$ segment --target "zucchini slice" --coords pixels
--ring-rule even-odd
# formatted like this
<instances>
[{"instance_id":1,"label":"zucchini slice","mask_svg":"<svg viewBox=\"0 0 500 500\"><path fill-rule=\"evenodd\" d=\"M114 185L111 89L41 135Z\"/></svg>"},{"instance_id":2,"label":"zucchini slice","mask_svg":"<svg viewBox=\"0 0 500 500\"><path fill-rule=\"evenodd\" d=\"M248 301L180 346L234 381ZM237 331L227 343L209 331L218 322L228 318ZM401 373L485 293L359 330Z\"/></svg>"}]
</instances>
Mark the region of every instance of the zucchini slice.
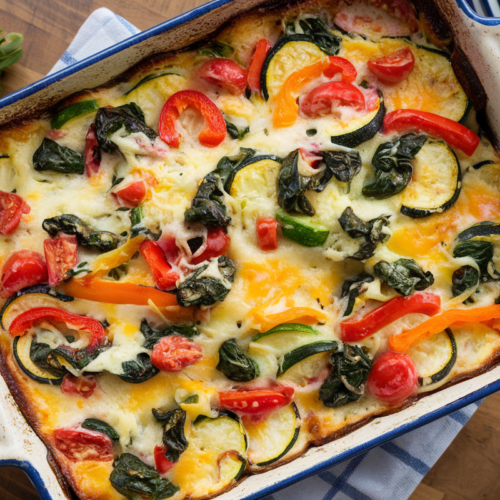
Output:
<instances>
[{"instance_id":1,"label":"zucchini slice","mask_svg":"<svg viewBox=\"0 0 500 500\"><path fill-rule=\"evenodd\" d=\"M281 224L283 235L287 238L303 246L312 247L322 246L326 241L330 231L322 225L312 222L310 217L306 216L291 216L281 209L276 210L276 219Z\"/></svg>"},{"instance_id":2,"label":"zucchini slice","mask_svg":"<svg viewBox=\"0 0 500 500\"><path fill-rule=\"evenodd\" d=\"M457 237L458 241L480 240L484 240L488 241L493 240L497 240L499 239L494 237L500 235L500 224L490 221L484 221L474 225L461 232Z\"/></svg>"},{"instance_id":3,"label":"zucchini slice","mask_svg":"<svg viewBox=\"0 0 500 500\"><path fill-rule=\"evenodd\" d=\"M51 305L58 306L56 301L69 302L74 301L74 298L51 288L50 286L41 284L25 288L9 297L0 311L0 325L7 332L14 318L23 312L33 308Z\"/></svg>"},{"instance_id":4,"label":"zucchini slice","mask_svg":"<svg viewBox=\"0 0 500 500\"><path fill-rule=\"evenodd\" d=\"M60 110L51 120L51 127L54 129L59 129L67 122L72 119L76 117L99 109L99 102L94 99L93 100L89 100L77 102L69 105Z\"/></svg>"},{"instance_id":5,"label":"zucchini slice","mask_svg":"<svg viewBox=\"0 0 500 500\"><path fill-rule=\"evenodd\" d=\"M224 487L230 484L241 476L246 467L247 438L245 432L238 418L234 414L222 414L216 418L211 418L203 416L198 417L194 422L189 438L189 447L193 446L203 452L209 453L215 465L218 465L220 479L219 486Z\"/></svg>"},{"instance_id":6,"label":"zucchini slice","mask_svg":"<svg viewBox=\"0 0 500 500\"><path fill-rule=\"evenodd\" d=\"M171 72L164 72L166 73L152 74L147 76L142 79L134 86L127 92L123 95L126 96L135 90L142 85L152 80L162 77L170 75L181 76L177 73Z\"/></svg>"},{"instance_id":7,"label":"zucchini slice","mask_svg":"<svg viewBox=\"0 0 500 500\"><path fill-rule=\"evenodd\" d=\"M265 100L276 95L289 75L328 56L309 36L300 34L286 36L281 38L268 53L263 65L261 75L261 87L263 96Z\"/></svg>"},{"instance_id":8,"label":"zucchini slice","mask_svg":"<svg viewBox=\"0 0 500 500\"><path fill-rule=\"evenodd\" d=\"M232 173L232 177L228 180L227 185L230 195L239 199L243 198L247 199L271 197L276 191L276 186L277 178L281 164L280 159L272 155L267 155L263 156L256 156L245 161Z\"/></svg>"},{"instance_id":9,"label":"zucchini slice","mask_svg":"<svg viewBox=\"0 0 500 500\"><path fill-rule=\"evenodd\" d=\"M294 365L309 357L320 353L334 351L335 353L338 349L338 343L334 341L319 341L303 345L285 354L280 361L277 376L281 376Z\"/></svg>"},{"instance_id":10,"label":"zucchini slice","mask_svg":"<svg viewBox=\"0 0 500 500\"><path fill-rule=\"evenodd\" d=\"M43 370L33 363L30 355L31 345L34 338L34 334L28 334L23 336L14 338L13 349L14 356L19 366L26 375L37 382L42 384L59 385L62 383L64 375L60 376L50 373L49 371Z\"/></svg>"},{"instance_id":11,"label":"zucchini slice","mask_svg":"<svg viewBox=\"0 0 500 500\"><path fill-rule=\"evenodd\" d=\"M252 338L252 342L255 342L262 338L270 335L275 334L286 332L301 332L301 333L317 335L320 333L308 325L299 324L295 323L285 323L277 326L266 332L262 332L257 334Z\"/></svg>"},{"instance_id":12,"label":"zucchini slice","mask_svg":"<svg viewBox=\"0 0 500 500\"><path fill-rule=\"evenodd\" d=\"M462 183L462 177L460 164L455 154L447 144L439 141L433 141L428 139L413 161L413 175L412 179L401 195L402 206L400 210L402 214L415 218L425 217L435 213L441 213L453 206L460 194Z\"/></svg>"},{"instance_id":13,"label":"zucchini slice","mask_svg":"<svg viewBox=\"0 0 500 500\"><path fill-rule=\"evenodd\" d=\"M266 419L262 421L256 422L249 421L245 423L245 430L249 439L249 443L248 456L250 464L261 467L270 465L286 455L292 448L298 439L300 431L300 414L294 402L289 405L281 408L268 415Z\"/></svg>"},{"instance_id":14,"label":"zucchini slice","mask_svg":"<svg viewBox=\"0 0 500 500\"><path fill-rule=\"evenodd\" d=\"M419 384L422 388L426 388L443 381L448 376L456 362L457 358L457 347L454 335L450 329L446 330L420 342L410 348L407 353L413 360L417 368L419 377L418 380Z\"/></svg>"},{"instance_id":15,"label":"zucchini slice","mask_svg":"<svg viewBox=\"0 0 500 500\"><path fill-rule=\"evenodd\" d=\"M384 118L386 112L383 95L379 90L379 101L378 108L371 112L361 117L351 120L347 126L336 130L327 128L327 133L330 134L332 143L346 147L354 148L360 144L373 138L382 127Z\"/></svg>"}]
</instances>

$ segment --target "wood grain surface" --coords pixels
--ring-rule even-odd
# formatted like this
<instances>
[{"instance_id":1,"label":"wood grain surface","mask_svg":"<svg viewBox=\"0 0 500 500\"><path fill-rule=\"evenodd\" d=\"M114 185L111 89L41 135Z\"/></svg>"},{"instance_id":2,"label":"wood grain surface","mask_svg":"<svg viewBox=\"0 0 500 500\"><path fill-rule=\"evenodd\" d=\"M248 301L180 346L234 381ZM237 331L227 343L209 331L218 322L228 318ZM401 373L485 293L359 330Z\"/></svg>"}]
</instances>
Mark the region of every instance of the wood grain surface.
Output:
<instances>
[{"instance_id":1,"label":"wood grain surface","mask_svg":"<svg viewBox=\"0 0 500 500\"><path fill-rule=\"evenodd\" d=\"M0 80L3 95L16 90L41 78L49 71L64 52L80 27L91 12L100 7L107 7L128 20L140 29L144 30L202 4L203 0L0 0L0 29L24 33L24 55L20 62L5 71ZM430 471L409 500L500 500L500 393L488 397L440 459ZM10 467L0 468L0 500L38 500L38 496L23 471Z\"/></svg>"}]
</instances>

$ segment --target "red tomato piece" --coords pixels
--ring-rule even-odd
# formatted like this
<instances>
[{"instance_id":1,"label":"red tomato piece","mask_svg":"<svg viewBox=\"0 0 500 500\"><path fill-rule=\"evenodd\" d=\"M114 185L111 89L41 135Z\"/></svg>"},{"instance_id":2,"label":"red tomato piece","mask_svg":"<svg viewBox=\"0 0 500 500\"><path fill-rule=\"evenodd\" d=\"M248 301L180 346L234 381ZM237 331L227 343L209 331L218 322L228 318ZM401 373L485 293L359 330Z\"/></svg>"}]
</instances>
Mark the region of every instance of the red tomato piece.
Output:
<instances>
[{"instance_id":1,"label":"red tomato piece","mask_svg":"<svg viewBox=\"0 0 500 500\"><path fill-rule=\"evenodd\" d=\"M66 130L60 130L52 129L46 133L46 137L52 140L60 139L65 137L68 133L68 131Z\"/></svg>"},{"instance_id":2,"label":"red tomato piece","mask_svg":"<svg viewBox=\"0 0 500 500\"><path fill-rule=\"evenodd\" d=\"M95 125L92 123L89 128L87 133L85 146L84 159L85 169L87 177L91 177L98 172L100 167L101 161L101 155L99 146L95 132Z\"/></svg>"},{"instance_id":3,"label":"red tomato piece","mask_svg":"<svg viewBox=\"0 0 500 500\"><path fill-rule=\"evenodd\" d=\"M198 264L200 263L222 255L226 252L230 244L230 237L226 234L222 228L216 228L214 229L209 229L207 234L206 247L201 254L191 259L191 264Z\"/></svg>"},{"instance_id":4,"label":"red tomato piece","mask_svg":"<svg viewBox=\"0 0 500 500\"><path fill-rule=\"evenodd\" d=\"M63 381L61 385L61 392L68 395L77 395L82 397L86 399L92 396L97 386L97 382L95 377L89 376L81 376L77 377L69 373L64 376Z\"/></svg>"},{"instance_id":5,"label":"red tomato piece","mask_svg":"<svg viewBox=\"0 0 500 500\"><path fill-rule=\"evenodd\" d=\"M177 264L181 256L181 252L176 242L176 235L172 232L167 231L169 230L164 230L160 238L157 242L160 247L163 251L166 259L169 264Z\"/></svg>"},{"instance_id":6,"label":"red tomato piece","mask_svg":"<svg viewBox=\"0 0 500 500\"><path fill-rule=\"evenodd\" d=\"M247 415L256 415L264 413L269 413L289 404L293 398L294 390L292 387L282 386L271 389L240 391L227 391L219 393L219 400L222 407L240 414Z\"/></svg>"},{"instance_id":7,"label":"red tomato piece","mask_svg":"<svg viewBox=\"0 0 500 500\"><path fill-rule=\"evenodd\" d=\"M272 251L278 249L277 228L278 225L276 220L272 217L268 216L269 217L260 217L257 221L257 236L260 248L264 251Z\"/></svg>"},{"instance_id":8,"label":"red tomato piece","mask_svg":"<svg viewBox=\"0 0 500 500\"><path fill-rule=\"evenodd\" d=\"M13 336L21 336L27 333L38 322L43 320L48 321L65 323L69 328L79 331L87 331L90 335L89 347L92 348L98 346L105 336L104 328L100 322L92 318L85 316L80 316L57 308L49 307L38 307L26 311L17 316L12 322L9 328L9 333Z\"/></svg>"},{"instance_id":9,"label":"red tomato piece","mask_svg":"<svg viewBox=\"0 0 500 500\"><path fill-rule=\"evenodd\" d=\"M23 288L35 285L43 282L47 282L47 266L40 254L31 250L21 250L10 255L4 265L1 280L1 284L0 297L6 298Z\"/></svg>"},{"instance_id":10,"label":"red tomato piece","mask_svg":"<svg viewBox=\"0 0 500 500\"><path fill-rule=\"evenodd\" d=\"M112 441L107 435L93 431L81 428L59 428L54 431L55 448L62 453L70 460L74 462L89 461L113 461Z\"/></svg>"},{"instance_id":11,"label":"red tomato piece","mask_svg":"<svg viewBox=\"0 0 500 500\"><path fill-rule=\"evenodd\" d=\"M167 472L177 464L172 462L166 458L165 454L167 451L167 447L164 445L156 445L154 449L154 453L155 465L158 473L163 474Z\"/></svg>"},{"instance_id":12,"label":"red tomato piece","mask_svg":"<svg viewBox=\"0 0 500 500\"><path fill-rule=\"evenodd\" d=\"M368 66L371 72L382 82L386 84L393 84L398 83L406 79L410 75L414 68L415 62L415 58L410 48L403 48L387 56L377 59L368 61Z\"/></svg>"},{"instance_id":13,"label":"red tomato piece","mask_svg":"<svg viewBox=\"0 0 500 500\"><path fill-rule=\"evenodd\" d=\"M132 208L139 206L144 200L147 194L147 188L146 183L142 178L129 184L121 189L114 192L113 194L121 206L126 206Z\"/></svg>"},{"instance_id":14,"label":"red tomato piece","mask_svg":"<svg viewBox=\"0 0 500 500\"><path fill-rule=\"evenodd\" d=\"M433 113L416 110L406 109L399 109L385 115L384 120L384 133L388 134L396 132L401 134L409 132L422 132L434 136L440 137L450 145L459 149L469 156L473 154L480 142L480 138L472 131L463 125L452 120Z\"/></svg>"},{"instance_id":15,"label":"red tomato piece","mask_svg":"<svg viewBox=\"0 0 500 500\"><path fill-rule=\"evenodd\" d=\"M267 54L271 47L270 43L266 39L262 39L258 41L248 69L248 86L250 90L256 92L260 92L261 88L260 82L262 69L264 62L266 58Z\"/></svg>"},{"instance_id":16,"label":"red tomato piece","mask_svg":"<svg viewBox=\"0 0 500 500\"><path fill-rule=\"evenodd\" d=\"M402 317L408 314L415 313L425 314L429 316L433 316L439 313L441 309L441 300L439 296L429 293L416 293L406 297L397 297L385 303L363 316L356 315L340 324L341 338L344 342L355 342L363 339L375 333L381 329Z\"/></svg>"},{"instance_id":17,"label":"red tomato piece","mask_svg":"<svg viewBox=\"0 0 500 500\"><path fill-rule=\"evenodd\" d=\"M199 69L198 72L199 77L209 83L229 92L234 95L238 95L243 93L247 85L247 74L244 69L231 59L219 58L214 58L203 63Z\"/></svg>"},{"instance_id":18,"label":"red tomato piece","mask_svg":"<svg viewBox=\"0 0 500 500\"><path fill-rule=\"evenodd\" d=\"M44 240L44 247L45 259L47 264L49 284L54 287L67 278L67 272L75 266L77 262L77 249L78 245L76 236L63 233L59 233L56 238Z\"/></svg>"},{"instance_id":19,"label":"red tomato piece","mask_svg":"<svg viewBox=\"0 0 500 500\"><path fill-rule=\"evenodd\" d=\"M30 208L18 194L0 191L0 235L9 235L16 229L20 222L22 215L30 213Z\"/></svg>"},{"instance_id":20,"label":"red tomato piece","mask_svg":"<svg viewBox=\"0 0 500 500\"><path fill-rule=\"evenodd\" d=\"M188 107L192 107L196 109L201 113L205 120L206 126L200 133L198 137L201 145L208 147L215 147L224 141L227 131L224 117L213 101L200 92L193 90L183 90L172 95L166 102L161 112L159 123L159 134L161 139L170 146L175 148L179 147L180 141L180 135L176 128L176 120Z\"/></svg>"},{"instance_id":21,"label":"red tomato piece","mask_svg":"<svg viewBox=\"0 0 500 500\"><path fill-rule=\"evenodd\" d=\"M373 364L372 369L368 377L366 385L368 392L378 399L390 403L399 403L403 401L416 391L418 387L418 373L415 364L409 355L389 351L376 358Z\"/></svg>"},{"instance_id":22,"label":"red tomato piece","mask_svg":"<svg viewBox=\"0 0 500 500\"><path fill-rule=\"evenodd\" d=\"M203 357L202 348L197 344L184 337L178 336L169 336L162 338L154 348L151 357L151 361L155 367L162 371L171 372L177 372L188 366L194 364Z\"/></svg>"},{"instance_id":23,"label":"red tomato piece","mask_svg":"<svg viewBox=\"0 0 500 500\"><path fill-rule=\"evenodd\" d=\"M140 247L140 252L148 264L152 272L157 287L163 290L169 290L175 288L177 280L179 279L179 274L171 269L172 268L166 259L162 249L157 242L150 240L145 240Z\"/></svg>"},{"instance_id":24,"label":"red tomato piece","mask_svg":"<svg viewBox=\"0 0 500 500\"><path fill-rule=\"evenodd\" d=\"M329 56L330 65L322 72L328 78L333 78L337 73L341 73L343 82L350 83L356 79L357 73L356 69L351 62L346 59L342 57L334 56Z\"/></svg>"},{"instance_id":25,"label":"red tomato piece","mask_svg":"<svg viewBox=\"0 0 500 500\"><path fill-rule=\"evenodd\" d=\"M365 99L363 94L360 90L350 83L340 82L335 81L322 84L314 89L300 100L300 109L302 113L311 118L315 118L331 114L334 109L338 106L350 106L358 110L364 109L365 105Z\"/></svg>"}]
</instances>

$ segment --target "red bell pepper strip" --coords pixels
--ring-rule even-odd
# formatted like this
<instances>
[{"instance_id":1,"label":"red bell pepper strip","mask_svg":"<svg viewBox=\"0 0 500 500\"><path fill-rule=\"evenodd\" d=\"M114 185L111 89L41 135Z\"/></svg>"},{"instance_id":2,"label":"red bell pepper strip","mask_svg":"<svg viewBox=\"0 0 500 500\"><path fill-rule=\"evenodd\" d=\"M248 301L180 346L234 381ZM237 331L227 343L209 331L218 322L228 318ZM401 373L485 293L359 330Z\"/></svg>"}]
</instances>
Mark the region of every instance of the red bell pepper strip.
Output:
<instances>
[{"instance_id":1,"label":"red bell pepper strip","mask_svg":"<svg viewBox=\"0 0 500 500\"><path fill-rule=\"evenodd\" d=\"M459 149L469 156L473 154L480 142L479 137L472 131L463 125L452 120L433 113L423 111L408 109L399 109L386 115L384 119L384 133L389 134L395 132L401 134L409 132L422 132L434 136L440 137L450 145Z\"/></svg>"},{"instance_id":2,"label":"red bell pepper strip","mask_svg":"<svg viewBox=\"0 0 500 500\"><path fill-rule=\"evenodd\" d=\"M175 288L177 280L179 279L178 273L172 270L172 268L167 261L164 253L157 242L150 240L145 240L140 247L140 252L148 264L152 272L157 287L163 290L169 290Z\"/></svg>"},{"instance_id":3,"label":"red bell pepper strip","mask_svg":"<svg viewBox=\"0 0 500 500\"><path fill-rule=\"evenodd\" d=\"M257 220L257 236L260 248L264 251L272 251L278 249L277 228L278 225L276 220L272 217L268 216L269 217L262 217Z\"/></svg>"},{"instance_id":4,"label":"red bell pepper strip","mask_svg":"<svg viewBox=\"0 0 500 500\"><path fill-rule=\"evenodd\" d=\"M84 158L85 170L87 177L91 177L98 172L101 162L101 155L99 146L95 132L95 125L91 124L88 130L86 138L85 147Z\"/></svg>"},{"instance_id":5,"label":"red bell pepper strip","mask_svg":"<svg viewBox=\"0 0 500 500\"><path fill-rule=\"evenodd\" d=\"M191 90L183 90L172 95L166 102L161 112L159 123L159 134L162 140L170 146L178 148L180 144L180 135L176 128L176 120L189 106L193 107L201 113L205 120L206 126L199 134L199 140L202 145L208 147L215 147L222 143L226 136L227 131L225 121L222 114L213 101L199 91Z\"/></svg>"},{"instance_id":6,"label":"red bell pepper strip","mask_svg":"<svg viewBox=\"0 0 500 500\"><path fill-rule=\"evenodd\" d=\"M30 213L30 208L18 194L0 191L0 235L9 235L16 229L20 222L22 215Z\"/></svg>"},{"instance_id":7,"label":"red bell pepper strip","mask_svg":"<svg viewBox=\"0 0 500 500\"><path fill-rule=\"evenodd\" d=\"M262 69L267 54L271 47L270 43L266 39L262 39L258 41L248 69L248 75L247 79L250 90L256 92L260 92L261 88L260 82Z\"/></svg>"},{"instance_id":8,"label":"red bell pepper strip","mask_svg":"<svg viewBox=\"0 0 500 500\"><path fill-rule=\"evenodd\" d=\"M227 391L219 393L219 400L222 407L239 414L248 415L254 415L271 412L277 409L287 405L292 401L294 390L292 387L283 386L270 389L239 391Z\"/></svg>"},{"instance_id":9,"label":"red bell pepper strip","mask_svg":"<svg viewBox=\"0 0 500 500\"><path fill-rule=\"evenodd\" d=\"M76 236L63 233L59 233L56 238L44 240L44 250L48 273L48 280L50 285L54 287L63 281L68 278L67 272L75 266L77 262L77 250L78 244Z\"/></svg>"},{"instance_id":10,"label":"red bell pepper strip","mask_svg":"<svg viewBox=\"0 0 500 500\"><path fill-rule=\"evenodd\" d=\"M201 254L191 259L190 264L198 264L222 255L226 252L230 244L230 237L226 234L222 228L217 228L213 229L209 229L207 234L206 243L206 247Z\"/></svg>"},{"instance_id":11,"label":"red bell pepper strip","mask_svg":"<svg viewBox=\"0 0 500 500\"><path fill-rule=\"evenodd\" d=\"M352 318L342 322L340 325L341 335L341 340L348 342L353 342L361 340L375 333L381 329L402 317L408 314L415 313L425 314L429 316L433 316L440 312L441 304L441 300L439 296L429 293L418 293L405 297L396 297L383 304L362 317L356 315Z\"/></svg>"},{"instance_id":12,"label":"red bell pepper strip","mask_svg":"<svg viewBox=\"0 0 500 500\"><path fill-rule=\"evenodd\" d=\"M166 458L167 447L164 445L156 445L154 449L154 453L155 465L157 470L159 474L164 474L170 470L170 469L176 465L176 463L172 462Z\"/></svg>"},{"instance_id":13,"label":"red bell pepper strip","mask_svg":"<svg viewBox=\"0 0 500 500\"><path fill-rule=\"evenodd\" d=\"M329 56L329 64L327 68L322 73L328 78L333 78L337 73L341 73L342 77L342 81L346 83L352 83L356 79L357 73L356 69L351 62L346 59L342 57L336 56Z\"/></svg>"},{"instance_id":14,"label":"red bell pepper strip","mask_svg":"<svg viewBox=\"0 0 500 500\"><path fill-rule=\"evenodd\" d=\"M50 321L63 322L70 328L76 330L89 332L91 336L89 346L91 348L98 346L105 336L104 328L100 322L94 319L84 316L80 316L57 308L49 307L37 307L24 312L17 316L12 322L9 328L9 332L13 337L22 336L28 332L37 322L43 320Z\"/></svg>"}]
</instances>

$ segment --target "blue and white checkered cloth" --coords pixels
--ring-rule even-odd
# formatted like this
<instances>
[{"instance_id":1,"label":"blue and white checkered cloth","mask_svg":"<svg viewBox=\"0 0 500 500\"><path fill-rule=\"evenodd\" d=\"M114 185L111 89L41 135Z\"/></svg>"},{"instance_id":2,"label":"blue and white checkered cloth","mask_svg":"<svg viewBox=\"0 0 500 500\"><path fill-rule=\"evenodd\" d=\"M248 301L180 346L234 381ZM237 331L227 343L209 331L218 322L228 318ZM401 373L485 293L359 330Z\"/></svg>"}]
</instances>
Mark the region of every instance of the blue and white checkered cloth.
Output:
<instances>
[{"instance_id":1,"label":"blue and white checkered cloth","mask_svg":"<svg viewBox=\"0 0 500 500\"><path fill-rule=\"evenodd\" d=\"M351 460L338 465L269 496L265 500L338 500L406 500L446 449L479 406L478 402L371 450ZM80 29L72 43L51 71L53 73L60 70L139 32L137 28L124 19L105 8L99 8L89 17ZM480 8L480 0L470 0L476 2ZM500 10L497 2L496 6L500 17ZM485 13L477 8L479 14Z\"/></svg>"}]
</instances>

